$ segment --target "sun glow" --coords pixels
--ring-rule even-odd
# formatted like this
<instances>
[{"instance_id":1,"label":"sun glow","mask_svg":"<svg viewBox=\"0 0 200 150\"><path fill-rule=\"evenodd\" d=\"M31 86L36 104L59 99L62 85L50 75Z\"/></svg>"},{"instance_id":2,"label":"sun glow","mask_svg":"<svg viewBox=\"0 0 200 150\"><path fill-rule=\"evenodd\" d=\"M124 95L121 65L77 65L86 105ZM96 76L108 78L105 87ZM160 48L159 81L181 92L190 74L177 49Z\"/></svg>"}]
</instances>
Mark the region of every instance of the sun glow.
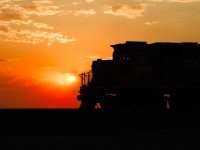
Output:
<instances>
[{"instance_id":1,"label":"sun glow","mask_svg":"<svg viewBox=\"0 0 200 150\"><path fill-rule=\"evenodd\" d=\"M53 85L57 85L66 86L71 85L75 83L76 83L77 79L76 75L72 73L63 73L58 72L54 73L48 76L48 79L46 81L55 84Z\"/></svg>"},{"instance_id":2,"label":"sun glow","mask_svg":"<svg viewBox=\"0 0 200 150\"><path fill-rule=\"evenodd\" d=\"M65 73L66 81L70 83L72 83L76 81L77 80L76 76L69 73Z\"/></svg>"}]
</instances>

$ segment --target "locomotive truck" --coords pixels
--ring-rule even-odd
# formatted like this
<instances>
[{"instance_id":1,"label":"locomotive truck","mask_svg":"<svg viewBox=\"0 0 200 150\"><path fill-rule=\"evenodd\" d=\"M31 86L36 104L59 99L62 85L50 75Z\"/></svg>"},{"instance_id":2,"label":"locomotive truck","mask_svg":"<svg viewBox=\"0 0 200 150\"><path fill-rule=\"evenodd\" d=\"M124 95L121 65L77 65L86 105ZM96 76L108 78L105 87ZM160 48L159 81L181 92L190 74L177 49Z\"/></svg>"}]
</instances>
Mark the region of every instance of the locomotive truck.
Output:
<instances>
[{"instance_id":1,"label":"locomotive truck","mask_svg":"<svg viewBox=\"0 0 200 150\"><path fill-rule=\"evenodd\" d=\"M106 60L98 59L92 62L91 70L85 73L80 74L81 80L81 84L77 100L81 101L79 109L90 110L98 108L101 109L125 109L148 110L186 110L199 111L198 101L200 100L200 45L196 42L157 42L148 44L147 42L141 41L127 41L124 43L115 44L110 46L114 49L112 56L112 60Z\"/></svg>"}]
</instances>

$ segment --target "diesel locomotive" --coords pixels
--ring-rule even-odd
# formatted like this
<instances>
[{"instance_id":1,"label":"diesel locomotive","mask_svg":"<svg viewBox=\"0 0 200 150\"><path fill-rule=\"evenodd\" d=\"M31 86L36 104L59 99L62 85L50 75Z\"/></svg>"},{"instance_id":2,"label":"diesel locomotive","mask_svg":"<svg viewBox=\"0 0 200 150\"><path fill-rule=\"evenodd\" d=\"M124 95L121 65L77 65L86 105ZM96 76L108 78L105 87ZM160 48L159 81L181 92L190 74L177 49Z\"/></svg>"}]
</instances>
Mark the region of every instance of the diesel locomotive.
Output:
<instances>
[{"instance_id":1,"label":"diesel locomotive","mask_svg":"<svg viewBox=\"0 0 200 150\"><path fill-rule=\"evenodd\" d=\"M106 60L98 59L92 62L91 70L85 73L80 74L81 82L79 94L76 99L81 101L79 109L89 110L96 109L119 109L154 110L178 110L176 111L186 110L199 111L198 101L200 100L200 45L196 42L161 42L149 43L142 41L127 41L124 43L115 44L110 46L113 48L112 60Z\"/></svg>"}]
</instances>

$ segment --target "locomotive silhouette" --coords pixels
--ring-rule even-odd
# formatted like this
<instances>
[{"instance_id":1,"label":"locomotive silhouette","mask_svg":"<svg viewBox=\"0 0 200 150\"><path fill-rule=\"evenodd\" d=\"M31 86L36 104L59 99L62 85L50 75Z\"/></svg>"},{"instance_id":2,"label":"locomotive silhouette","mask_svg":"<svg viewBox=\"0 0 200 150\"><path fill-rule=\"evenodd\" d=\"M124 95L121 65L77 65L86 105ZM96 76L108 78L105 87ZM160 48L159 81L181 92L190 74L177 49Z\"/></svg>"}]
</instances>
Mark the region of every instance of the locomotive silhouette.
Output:
<instances>
[{"instance_id":1,"label":"locomotive silhouette","mask_svg":"<svg viewBox=\"0 0 200 150\"><path fill-rule=\"evenodd\" d=\"M103 109L125 109L148 110L160 110L195 111L199 110L198 102L200 99L200 44L193 42L182 42L178 43L166 42L157 42L149 44L147 42L139 41L127 41L124 43L112 45L110 46L114 49L112 60L106 60L98 59L92 62L91 70L85 73L80 74L81 80L81 84L79 94L76 98L81 101L79 109L90 110L98 108Z\"/></svg>"}]
</instances>

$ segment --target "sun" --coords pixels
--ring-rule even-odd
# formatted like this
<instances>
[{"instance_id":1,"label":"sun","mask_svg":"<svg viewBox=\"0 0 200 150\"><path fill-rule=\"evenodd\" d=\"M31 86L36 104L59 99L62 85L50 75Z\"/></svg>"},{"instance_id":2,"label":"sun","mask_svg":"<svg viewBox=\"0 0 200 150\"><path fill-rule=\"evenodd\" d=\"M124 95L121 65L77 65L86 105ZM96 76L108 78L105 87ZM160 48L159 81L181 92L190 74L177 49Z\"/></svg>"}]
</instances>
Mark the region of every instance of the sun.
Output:
<instances>
[{"instance_id":1,"label":"sun","mask_svg":"<svg viewBox=\"0 0 200 150\"><path fill-rule=\"evenodd\" d=\"M72 83L76 81L77 80L76 76L69 73L65 73L66 80L68 83Z\"/></svg>"},{"instance_id":2,"label":"sun","mask_svg":"<svg viewBox=\"0 0 200 150\"><path fill-rule=\"evenodd\" d=\"M55 73L50 73L48 76L45 81L46 81L55 85L64 86L68 86L72 85L77 82L78 78L77 80L77 75L73 73L67 73L57 72L53 72Z\"/></svg>"}]
</instances>

